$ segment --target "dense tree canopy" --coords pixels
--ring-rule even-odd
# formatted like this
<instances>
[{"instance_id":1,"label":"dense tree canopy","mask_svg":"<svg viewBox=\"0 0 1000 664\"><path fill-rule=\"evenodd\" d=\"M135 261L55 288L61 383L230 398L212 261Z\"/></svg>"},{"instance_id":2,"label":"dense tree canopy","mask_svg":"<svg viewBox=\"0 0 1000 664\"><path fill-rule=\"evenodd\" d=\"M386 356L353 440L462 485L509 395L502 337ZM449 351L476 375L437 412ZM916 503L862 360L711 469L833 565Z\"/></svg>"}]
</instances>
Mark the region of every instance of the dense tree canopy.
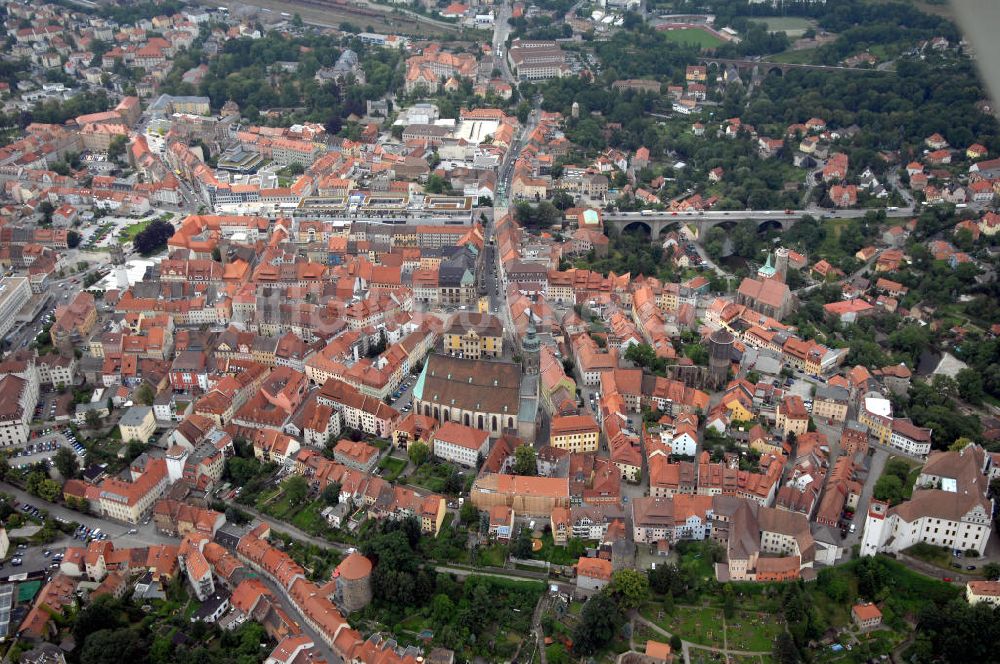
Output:
<instances>
[{"instance_id":1,"label":"dense tree canopy","mask_svg":"<svg viewBox=\"0 0 1000 664\"><path fill-rule=\"evenodd\" d=\"M219 108L230 99L238 104L243 115L253 122L271 122L258 116L259 111L275 108L286 109L279 121L285 126L291 121L310 121L324 123L330 131L339 132L349 114L366 114L366 100L382 98L387 92L400 87L402 72L398 66L401 56L398 51L368 46L355 39L348 40L345 45L358 53L365 80L364 84L346 81L342 90L332 82L320 83L313 78L319 69L335 64L343 49L329 38L309 35L290 38L274 31L261 39L244 38L227 41L219 57L212 59L196 48L175 57L175 64L162 89L173 94L200 94L210 97L213 108ZM197 87L183 82L180 75L203 62L209 65L209 72ZM278 62L297 62L295 71L286 71Z\"/></svg>"},{"instance_id":2,"label":"dense tree canopy","mask_svg":"<svg viewBox=\"0 0 1000 664\"><path fill-rule=\"evenodd\" d=\"M152 221L144 230L136 234L133 242L136 250L143 255L150 255L156 253L165 247L168 239L174 234L174 228L171 223L157 219Z\"/></svg>"}]
</instances>

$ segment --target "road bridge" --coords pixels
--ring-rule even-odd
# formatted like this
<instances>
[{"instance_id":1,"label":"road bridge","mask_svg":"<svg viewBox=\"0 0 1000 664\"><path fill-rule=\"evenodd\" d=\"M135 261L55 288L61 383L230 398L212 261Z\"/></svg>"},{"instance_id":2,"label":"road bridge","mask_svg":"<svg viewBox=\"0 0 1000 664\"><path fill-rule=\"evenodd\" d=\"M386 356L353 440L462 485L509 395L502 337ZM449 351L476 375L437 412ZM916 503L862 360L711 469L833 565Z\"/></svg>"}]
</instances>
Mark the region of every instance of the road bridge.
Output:
<instances>
[{"instance_id":1,"label":"road bridge","mask_svg":"<svg viewBox=\"0 0 1000 664\"><path fill-rule=\"evenodd\" d=\"M757 222L759 230L788 230L798 222L803 216L810 215L816 218L841 219L861 218L869 211L864 209L848 210L833 210L812 209L808 210L734 211L704 211L700 212L676 211L657 211L651 214L644 214L640 212L629 212L605 214L603 220L605 226L618 232L633 231L642 231L649 234L652 239L657 239L667 232L687 226L696 230L698 237L703 237L708 230L716 226L732 228L742 221L749 220ZM900 208L886 211L886 217L910 218L913 214L913 208Z\"/></svg>"},{"instance_id":2,"label":"road bridge","mask_svg":"<svg viewBox=\"0 0 1000 664\"><path fill-rule=\"evenodd\" d=\"M880 70L831 65L817 65L793 63L783 63L764 60L744 59L733 59L709 57L700 58L698 63L708 67L714 66L721 70L731 65L741 71L757 71L763 75L778 74L782 75L792 70L808 70L834 72L848 72L861 74L884 73L891 70Z\"/></svg>"}]
</instances>

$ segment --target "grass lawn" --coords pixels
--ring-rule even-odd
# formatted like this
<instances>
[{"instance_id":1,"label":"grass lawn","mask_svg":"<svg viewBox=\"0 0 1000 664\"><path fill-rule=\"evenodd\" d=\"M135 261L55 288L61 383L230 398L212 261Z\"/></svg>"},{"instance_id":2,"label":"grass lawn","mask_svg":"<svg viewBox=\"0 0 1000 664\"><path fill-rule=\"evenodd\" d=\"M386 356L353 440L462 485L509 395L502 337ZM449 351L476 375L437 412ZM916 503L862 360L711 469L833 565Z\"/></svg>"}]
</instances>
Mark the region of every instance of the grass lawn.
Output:
<instances>
[{"instance_id":1,"label":"grass lawn","mask_svg":"<svg viewBox=\"0 0 1000 664\"><path fill-rule=\"evenodd\" d=\"M425 619L419 616L411 616L398 625L403 630L409 631L417 633L424 629L426 623Z\"/></svg>"},{"instance_id":2,"label":"grass lawn","mask_svg":"<svg viewBox=\"0 0 1000 664\"><path fill-rule=\"evenodd\" d=\"M383 476L386 481L392 482L396 480L401 472L405 469L407 463L405 460L389 456L385 456L379 463L379 467L384 470Z\"/></svg>"},{"instance_id":3,"label":"grass lawn","mask_svg":"<svg viewBox=\"0 0 1000 664\"><path fill-rule=\"evenodd\" d=\"M914 485L920 474L923 466L917 463L914 468L909 473L903 489L904 497L908 500L912 495Z\"/></svg>"},{"instance_id":4,"label":"grass lawn","mask_svg":"<svg viewBox=\"0 0 1000 664\"><path fill-rule=\"evenodd\" d=\"M320 512L325 508L326 504L321 500L316 500L302 508L290 521L293 525L304 531L314 534L320 533L328 527L326 520L321 516Z\"/></svg>"},{"instance_id":5,"label":"grass lawn","mask_svg":"<svg viewBox=\"0 0 1000 664\"><path fill-rule=\"evenodd\" d=\"M542 538L542 549L534 554L532 557L538 560L544 560L556 565L572 565L576 563L583 554L583 550L576 547L559 546L555 546L553 540L551 533L545 532ZM588 540L584 545L594 545L594 542Z\"/></svg>"},{"instance_id":6,"label":"grass lawn","mask_svg":"<svg viewBox=\"0 0 1000 664\"><path fill-rule=\"evenodd\" d=\"M683 639L698 644L719 647L723 647L723 614L720 608L704 607L676 606L672 614L664 614L660 617L662 606L658 603L648 603L639 610L643 616L668 632L675 633Z\"/></svg>"},{"instance_id":7,"label":"grass lawn","mask_svg":"<svg viewBox=\"0 0 1000 664\"><path fill-rule=\"evenodd\" d=\"M281 487L274 487L274 488L260 494L256 506L257 509L262 510L266 508L267 504L276 499L281 493Z\"/></svg>"},{"instance_id":8,"label":"grass lawn","mask_svg":"<svg viewBox=\"0 0 1000 664\"><path fill-rule=\"evenodd\" d=\"M554 661L568 661L568 655L564 647L561 643L555 643L545 648L547 660Z\"/></svg>"},{"instance_id":9,"label":"grass lawn","mask_svg":"<svg viewBox=\"0 0 1000 664\"><path fill-rule=\"evenodd\" d=\"M435 461L428 461L414 471L407 479L408 483L425 488L434 493L443 493L445 485L447 479L455 468L451 464Z\"/></svg>"},{"instance_id":10,"label":"grass lawn","mask_svg":"<svg viewBox=\"0 0 1000 664\"><path fill-rule=\"evenodd\" d=\"M721 647L723 643L723 615L720 609L708 607L687 607L677 606L672 616L674 629L682 639L705 645Z\"/></svg>"},{"instance_id":11,"label":"grass lawn","mask_svg":"<svg viewBox=\"0 0 1000 664\"><path fill-rule=\"evenodd\" d=\"M497 544L494 544L487 548L480 548L478 556L478 565L482 566L503 567L507 552L505 547Z\"/></svg>"},{"instance_id":12,"label":"grass lawn","mask_svg":"<svg viewBox=\"0 0 1000 664\"><path fill-rule=\"evenodd\" d=\"M709 579L714 578L714 564L707 544L702 542L686 544L681 556L679 565L683 568L692 570L699 577L703 579Z\"/></svg>"},{"instance_id":13,"label":"grass lawn","mask_svg":"<svg viewBox=\"0 0 1000 664\"><path fill-rule=\"evenodd\" d=\"M809 19L798 17L775 17L761 18L747 17L751 20L766 24L768 30L772 32L784 32L792 39L800 37L807 29L816 27L816 21Z\"/></svg>"},{"instance_id":14,"label":"grass lawn","mask_svg":"<svg viewBox=\"0 0 1000 664\"><path fill-rule=\"evenodd\" d=\"M668 41L679 43L692 44L704 49L708 49L716 47L724 43L721 39L711 34L704 30L695 28L684 28L686 29L666 30L665 34Z\"/></svg>"},{"instance_id":15,"label":"grass lawn","mask_svg":"<svg viewBox=\"0 0 1000 664\"><path fill-rule=\"evenodd\" d=\"M297 506L292 505L287 496L281 495L280 497L269 504L263 510L277 519L286 520L292 518L297 511Z\"/></svg>"},{"instance_id":16,"label":"grass lawn","mask_svg":"<svg viewBox=\"0 0 1000 664\"><path fill-rule=\"evenodd\" d=\"M728 660L729 664L760 664L760 656L738 655L729 655ZM770 643L767 649L768 650L772 649Z\"/></svg>"},{"instance_id":17,"label":"grass lawn","mask_svg":"<svg viewBox=\"0 0 1000 664\"><path fill-rule=\"evenodd\" d=\"M774 640L784 629L781 619L775 613L741 611L731 620L726 621L726 629L728 645L730 649L753 651L771 651Z\"/></svg>"},{"instance_id":18,"label":"grass lawn","mask_svg":"<svg viewBox=\"0 0 1000 664\"><path fill-rule=\"evenodd\" d=\"M147 219L122 229L119 235L119 243L122 244L133 240L136 235L146 229L146 228L156 217Z\"/></svg>"},{"instance_id":19,"label":"grass lawn","mask_svg":"<svg viewBox=\"0 0 1000 664\"><path fill-rule=\"evenodd\" d=\"M815 47L806 49L788 50L768 57L767 59L774 62L793 64L811 64L816 51Z\"/></svg>"}]
</instances>

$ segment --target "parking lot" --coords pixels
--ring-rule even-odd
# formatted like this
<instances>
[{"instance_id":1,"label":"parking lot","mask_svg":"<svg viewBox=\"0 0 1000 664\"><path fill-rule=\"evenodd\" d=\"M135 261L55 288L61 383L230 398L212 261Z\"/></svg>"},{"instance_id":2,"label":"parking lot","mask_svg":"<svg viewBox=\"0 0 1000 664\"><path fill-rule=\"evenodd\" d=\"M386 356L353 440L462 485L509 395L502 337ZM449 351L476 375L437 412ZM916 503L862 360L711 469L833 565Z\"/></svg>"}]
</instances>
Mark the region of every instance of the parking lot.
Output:
<instances>
[{"instance_id":1,"label":"parking lot","mask_svg":"<svg viewBox=\"0 0 1000 664\"><path fill-rule=\"evenodd\" d=\"M71 430L55 428L57 429L43 429L39 436L30 440L27 444L10 448L13 452L9 459L9 463L12 468L26 468L46 460L51 468L52 459L60 447L66 447L76 454L80 466L83 467L83 461L86 450L76 439Z\"/></svg>"},{"instance_id":2,"label":"parking lot","mask_svg":"<svg viewBox=\"0 0 1000 664\"><path fill-rule=\"evenodd\" d=\"M8 563L11 568L19 568L15 571L22 573L32 573L48 569L54 570L58 568L63 559L65 547L36 546L30 547L24 544L20 544L11 551L11 557ZM0 561L0 569L4 569L4 563Z\"/></svg>"},{"instance_id":3,"label":"parking lot","mask_svg":"<svg viewBox=\"0 0 1000 664\"><path fill-rule=\"evenodd\" d=\"M390 395L392 407L405 415L410 412L412 405L412 388L418 377L411 374L406 377L394 394Z\"/></svg>"},{"instance_id":4,"label":"parking lot","mask_svg":"<svg viewBox=\"0 0 1000 664\"><path fill-rule=\"evenodd\" d=\"M41 420L47 423L55 421L56 416L60 413L59 406L60 399L68 404L72 401L72 394L68 393L63 394L50 388L47 388L40 392L33 416L33 420Z\"/></svg>"}]
</instances>

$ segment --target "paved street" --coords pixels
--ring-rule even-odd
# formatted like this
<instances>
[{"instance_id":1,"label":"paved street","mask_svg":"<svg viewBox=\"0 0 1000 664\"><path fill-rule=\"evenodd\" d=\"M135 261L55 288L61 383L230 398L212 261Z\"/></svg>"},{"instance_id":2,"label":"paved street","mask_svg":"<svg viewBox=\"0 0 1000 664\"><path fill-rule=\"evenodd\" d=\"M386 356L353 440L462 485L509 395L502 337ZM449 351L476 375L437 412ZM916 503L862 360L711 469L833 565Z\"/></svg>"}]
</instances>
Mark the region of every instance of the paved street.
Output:
<instances>
[{"instance_id":1,"label":"paved street","mask_svg":"<svg viewBox=\"0 0 1000 664\"><path fill-rule=\"evenodd\" d=\"M108 254L95 254L74 250L70 250L65 261L66 265L75 269L78 262L86 261L90 264L86 270L67 275L61 279L52 280L49 284L46 301L35 317L30 320L15 325L6 337L10 349L26 348L40 333L46 325L45 318L46 314L53 314L57 306L68 304L83 288L84 278L89 274L104 267L109 259Z\"/></svg>"},{"instance_id":2,"label":"paved street","mask_svg":"<svg viewBox=\"0 0 1000 664\"><path fill-rule=\"evenodd\" d=\"M69 521L73 521L91 528L98 528L107 533L116 546L127 547L148 546L162 544L178 543L178 539L156 532L152 522L137 526L117 522L97 516L83 514L54 503L50 503L17 488L5 482L0 482L0 491L11 495L22 504L30 504L42 510L47 510L51 518L59 517ZM83 542L67 537L54 545L69 545L75 543L79 546L83 546ZM138 532L129 534L129 530L134 528Z\"/></svg>"}]
</instances>

